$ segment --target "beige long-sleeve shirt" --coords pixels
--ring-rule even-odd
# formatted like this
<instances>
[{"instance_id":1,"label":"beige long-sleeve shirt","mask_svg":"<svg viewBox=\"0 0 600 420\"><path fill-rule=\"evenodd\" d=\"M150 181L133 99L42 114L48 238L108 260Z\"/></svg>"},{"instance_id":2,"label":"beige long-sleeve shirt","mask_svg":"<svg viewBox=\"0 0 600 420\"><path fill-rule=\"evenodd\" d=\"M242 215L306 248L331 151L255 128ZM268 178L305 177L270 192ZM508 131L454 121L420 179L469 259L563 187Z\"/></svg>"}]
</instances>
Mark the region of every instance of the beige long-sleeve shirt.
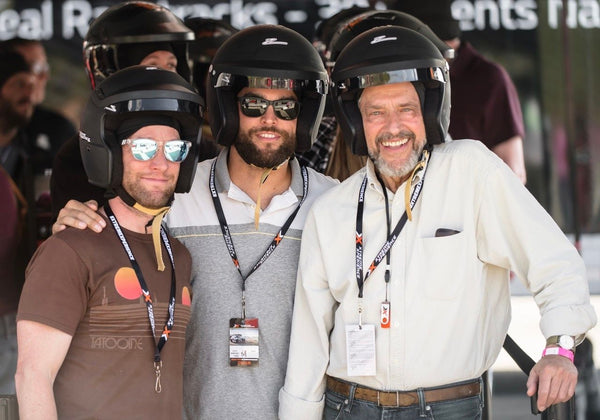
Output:
<instances>
[{"instance_id":1,"label":"beige long-sleeve shirt","mask_svg":"<svg viewBox=\"0 0 600 420\"><path fill-rule=\"evenodd\" d=\"M318 199L308 215L302 240L288 367L285 384L280 393L280 418L321 418L326 374L381 390L405 390L442 385L478 377L492 365L500 350L510 322L509 274L512 269L532 292L541 314L540 329L545 337L559 334L582 335L596 323L596 315L591 305L583 261L556 224L504 163L479 142L463 140L435 146L428 166L421 194L413 211L413 221L408 221L391 250L389 297L391 304L391 328L380 329L380 306L385 297L385 259L365 282L364 289L362 323L375 325L376 371L375 376L348 376L347 370L345 326L358 324L358 288L355 272L355 226L358 192L364 176L368 176L363 223L364 267L365 271L386 240L386 220L384 196L371 164ZM394 195L388 191L392 229L405 210L403 184ZM459 232L449 236L435 237L439 227Z\"/></svg>"}]
</instances>

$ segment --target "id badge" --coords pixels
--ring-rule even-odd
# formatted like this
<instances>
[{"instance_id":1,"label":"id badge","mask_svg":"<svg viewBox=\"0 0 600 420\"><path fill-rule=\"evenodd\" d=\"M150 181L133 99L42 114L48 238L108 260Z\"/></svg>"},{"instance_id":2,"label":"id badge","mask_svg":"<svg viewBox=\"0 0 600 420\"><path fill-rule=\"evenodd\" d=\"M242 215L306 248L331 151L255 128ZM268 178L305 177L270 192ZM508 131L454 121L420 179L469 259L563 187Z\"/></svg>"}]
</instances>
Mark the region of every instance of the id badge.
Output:
<instances>
[{"instance_id":1,"label":"id badge","mask_svg":"<svg viewBox=\"0 0 600 420\"><path fill-rule=\"evenodd\" d=\"M229 352L230 366L247 366L258 365L259 359L259 339L258 318L231 318L229 329Z\"/></svg>"},{"instance_id":2,"label":"id badge","mask_svg":"<svg viewBox=\"0 0 600 420\"><path fill-rule=\"evenodd\" d=\"M375 325L367 324L361 327L358 325L346 325L346 344L347 366L347 372L348 376L375 376L376 370Z\"/></svg>"}]
</instances>

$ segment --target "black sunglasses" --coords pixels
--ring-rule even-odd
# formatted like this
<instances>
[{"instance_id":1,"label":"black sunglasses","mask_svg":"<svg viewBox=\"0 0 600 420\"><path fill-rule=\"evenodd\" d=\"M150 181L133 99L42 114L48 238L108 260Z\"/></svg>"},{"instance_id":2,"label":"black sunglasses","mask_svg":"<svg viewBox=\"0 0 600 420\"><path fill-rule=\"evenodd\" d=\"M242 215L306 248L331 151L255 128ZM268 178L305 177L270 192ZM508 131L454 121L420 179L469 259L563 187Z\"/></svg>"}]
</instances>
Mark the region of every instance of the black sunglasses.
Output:
<instances>
[{"instance_id":1,"label":"black sunglasses","mask_svg":"<svg viewBox=\"0 0 600 420\"><path fill-rule=\"evenodd\" d=\"M264 115L270 105L272 105L275 115L279 118L285 120L293 120L297 118L300 110L300 102L293 99L282 99L271 101L260 97L250 96L243 96L238 98L242 113L246 116L254 118Z\"/></svg>"}]
</instances>

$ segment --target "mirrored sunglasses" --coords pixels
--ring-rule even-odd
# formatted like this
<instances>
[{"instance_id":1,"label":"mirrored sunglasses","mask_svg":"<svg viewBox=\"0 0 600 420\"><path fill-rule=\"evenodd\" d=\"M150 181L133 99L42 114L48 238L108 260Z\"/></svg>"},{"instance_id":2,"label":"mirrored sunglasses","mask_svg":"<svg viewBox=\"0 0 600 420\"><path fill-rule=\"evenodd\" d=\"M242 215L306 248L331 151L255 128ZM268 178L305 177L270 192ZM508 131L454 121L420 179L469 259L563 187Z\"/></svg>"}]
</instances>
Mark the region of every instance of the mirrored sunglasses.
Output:
<instances>
[{"instance_id":1,"label":"mirrored sunglasses","mask_svg":"<svg viewBox=\"0 0 600 420\"><path fill-rule=\"evenodd\" d=\"M159 142L152 139L139 138L137 139L126 139L122 140L121 145L130 145L130 148L133 158L139 161L147 161L154 158L159 148L159 145L162 146L165 157L168 160L175 163L179 163L185 160L192 146L192 142L183 140L172 140L164 142Z\"/></svg>"},{"instance_id":2,"label":"mirrored sunglasses","mask_svg":"<svg viewBox=\"0 0 600 420\"><path fill-rule=\"evenodd\" d=\"M273 105L274 112L277 117L284 120L293 120L297 118L300 110L300 102L293 99L283 99L271 101L260 97L248 96L243 96L238 98L242 112L245 116L255 118L264 115L269 106Z\"/></svg>"}]
</instances>

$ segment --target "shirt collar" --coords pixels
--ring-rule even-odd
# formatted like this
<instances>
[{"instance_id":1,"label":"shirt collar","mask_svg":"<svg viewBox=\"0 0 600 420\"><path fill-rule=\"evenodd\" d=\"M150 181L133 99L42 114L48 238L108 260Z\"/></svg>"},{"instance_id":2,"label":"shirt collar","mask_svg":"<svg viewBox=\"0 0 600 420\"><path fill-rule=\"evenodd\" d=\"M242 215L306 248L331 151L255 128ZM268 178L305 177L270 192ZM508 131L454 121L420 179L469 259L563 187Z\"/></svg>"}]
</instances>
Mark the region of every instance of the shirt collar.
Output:
<instances>
[{"instance_id":1,"label":"shirt collar","mask_svg":"<svg viewBox=\"0 0 600 420\"><path fill-rule=\"evenodd\" d=\"M229 175L227 164L229 148L224 148L218 156L215 171L215 180L217 191L221 192L221 193L230 191L231 185L231 179ZM299 163L295 157L289 160L292 176L290 187L297 197L302 197L303 193L303 181Z\"/></svg>"}]
</instances>

